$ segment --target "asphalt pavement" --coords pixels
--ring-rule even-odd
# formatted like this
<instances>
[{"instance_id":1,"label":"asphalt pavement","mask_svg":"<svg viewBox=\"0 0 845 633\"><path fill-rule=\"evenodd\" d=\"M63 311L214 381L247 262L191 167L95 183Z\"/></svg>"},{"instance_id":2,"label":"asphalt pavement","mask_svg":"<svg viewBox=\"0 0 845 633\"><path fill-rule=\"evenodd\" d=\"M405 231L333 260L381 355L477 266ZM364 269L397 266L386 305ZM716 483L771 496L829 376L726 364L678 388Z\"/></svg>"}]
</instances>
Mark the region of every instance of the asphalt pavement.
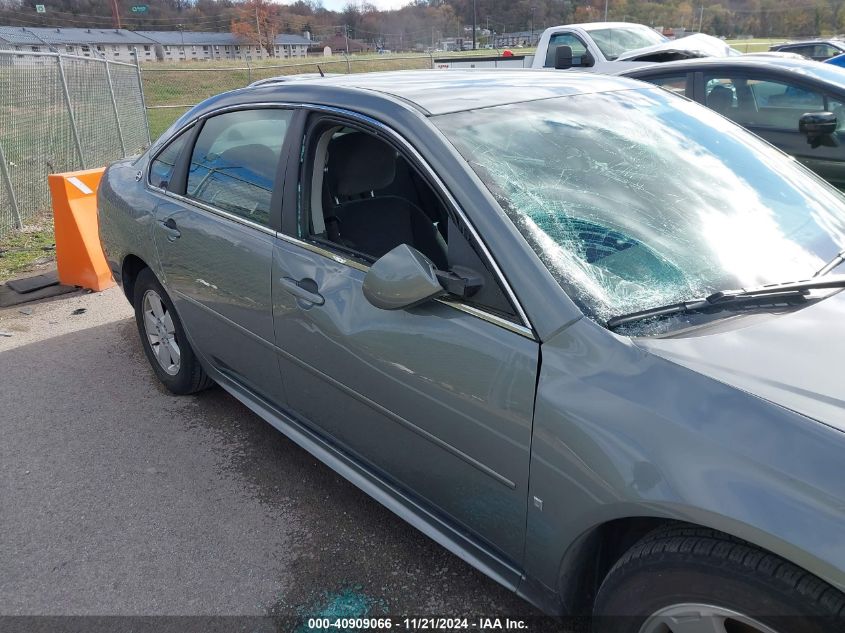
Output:
<instances>
[{"instance_id":1,"label":"asphalt pavement","mask_svg":"<svg viewBox=\"0 0 845 633\"><path fill-rule=\"evenodd\" d=\"M154 378L140 347L132 311L118 288L97 294L78 293L0 311L0 347L0 615L255 615L302 616L337 613L360 616L378 614L536 616L533 608L437 545L302 450L219 388L191 397L172 397Z\"/></svg>"}]
</instances>

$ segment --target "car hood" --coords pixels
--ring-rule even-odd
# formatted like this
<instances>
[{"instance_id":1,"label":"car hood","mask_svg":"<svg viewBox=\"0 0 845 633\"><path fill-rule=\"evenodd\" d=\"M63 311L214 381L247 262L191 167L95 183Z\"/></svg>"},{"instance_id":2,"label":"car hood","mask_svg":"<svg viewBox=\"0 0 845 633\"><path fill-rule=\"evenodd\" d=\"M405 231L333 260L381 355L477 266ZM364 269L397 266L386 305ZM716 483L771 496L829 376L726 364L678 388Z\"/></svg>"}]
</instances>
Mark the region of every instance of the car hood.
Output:
<instances>
[{"instance_id":1,"label":"car hood","mask_svg":"<svg viewBox=\"0 0 845 633\"><path fill-rule=\"evenodd\" d=\"M654 45L625 52L617 57L615 61L637 61L645 57L651 57L659 53L676 54L670 58L675 59L686 57L692 58L703 57L723 57L731 55L731 47L718 38L703 34L696 34ZM661 61L656 58L650 61Z\"/></svg>"},{"instance_id":2,"label":"car hood","mask_svg":"<svg viewBox=\"0 0 845 633\"><path fill-rule=\"evenodd\" d=\"M838 293L798 311L757 321L749 316L733 321L741 327L700 336L689 336L674 338L636 338L635 344L658 356L826 424L845 431L845 382L842 375L845 353L845 292Z\"/></svg>"}]
</instances>

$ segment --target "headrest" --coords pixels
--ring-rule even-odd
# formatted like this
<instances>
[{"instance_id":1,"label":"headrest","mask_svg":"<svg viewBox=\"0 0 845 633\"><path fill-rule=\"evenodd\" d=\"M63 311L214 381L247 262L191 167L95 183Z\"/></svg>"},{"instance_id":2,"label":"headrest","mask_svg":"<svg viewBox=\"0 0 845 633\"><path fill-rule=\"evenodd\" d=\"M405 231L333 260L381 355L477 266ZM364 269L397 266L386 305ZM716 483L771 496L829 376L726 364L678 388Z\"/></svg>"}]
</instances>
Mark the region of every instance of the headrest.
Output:
<instances>
[{"instance_id":1,"label":"headrest","mask_svg":"<svg viewBox=\"0 0 845 633\"><path fill-rule=\"evenodd\" d=\"M725 85L716 85L711 90L707 98L707 105L713 108L728 108L732 105L733 99L733 91Z\"/></svg>"},{"instance_id":2,"label":"headrest","mask_svg":"<svg viewBox=\"0 0 845 633\"><path fill-rule=\"evenodd\" d=\"M337 195L348 196L385 188L394 181L397 152L387 143L371 135L359 132L345 134L332 141L329 147L329 172L334 178Z\"/></svg>"},{"instance_id":3,"label":"headrest","mask_svg":"<svg viewBox=\"0 0 845 633\"><path fill-rule=\"evenodd\" d=\"M232 147L226 150L220 155L220 159L224 161L248 170L272 182L278 165L278 156L267 146L259 144L249 144Z\"/></svg>"}]
</instances>

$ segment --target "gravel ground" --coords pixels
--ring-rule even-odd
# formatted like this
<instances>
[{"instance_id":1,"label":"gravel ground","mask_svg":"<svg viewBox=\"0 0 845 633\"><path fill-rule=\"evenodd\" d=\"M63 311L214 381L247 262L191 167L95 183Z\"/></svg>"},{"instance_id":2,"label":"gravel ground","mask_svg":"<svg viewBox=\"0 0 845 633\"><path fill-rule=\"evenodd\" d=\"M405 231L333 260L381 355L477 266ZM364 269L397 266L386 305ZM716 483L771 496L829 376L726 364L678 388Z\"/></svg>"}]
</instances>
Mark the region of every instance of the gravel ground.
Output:
<instances>
[{"instance_id":1,"label":"gravel ground","mask_svg":"<svg viewBox=\"0 0 845 633\"><path fill-rule=\"evenodd\" d=\"M331 471L218 388L190 397L172 397L154 379L141 350L130 308L118 288L97 294L76 293L47 301L0 310L0 342L0 570L0 614L103 615L254 615L299 616L339 613L361 616L382 614L536 616L534 608L463 563Z\"/></svg>"}]
</instances>

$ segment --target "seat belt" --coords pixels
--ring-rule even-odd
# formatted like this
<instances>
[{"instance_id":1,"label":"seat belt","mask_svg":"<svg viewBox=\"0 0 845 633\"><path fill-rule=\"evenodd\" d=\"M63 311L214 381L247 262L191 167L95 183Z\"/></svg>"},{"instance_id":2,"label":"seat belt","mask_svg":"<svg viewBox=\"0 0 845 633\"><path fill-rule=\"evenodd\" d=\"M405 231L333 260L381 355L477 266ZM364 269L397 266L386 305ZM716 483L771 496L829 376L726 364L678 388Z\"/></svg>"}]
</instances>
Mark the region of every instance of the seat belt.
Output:
<instances>
[{"instance_id":1,"label":"seat belt","mask_svg":"<svg viewBox=\"0 0 845 633\"><path fill-rule=\"evenodd\" d=\"M333 134L341 127L334 127L324 132L320 138L315 151L313 167L320 165L321 169L313 169L312 173L311 190L311 229L313 235L319 235L326 234L326 224L322 200L322 193L325 170L327 166L328 146L332 139Z\"/></svg>"}]
</instances>

